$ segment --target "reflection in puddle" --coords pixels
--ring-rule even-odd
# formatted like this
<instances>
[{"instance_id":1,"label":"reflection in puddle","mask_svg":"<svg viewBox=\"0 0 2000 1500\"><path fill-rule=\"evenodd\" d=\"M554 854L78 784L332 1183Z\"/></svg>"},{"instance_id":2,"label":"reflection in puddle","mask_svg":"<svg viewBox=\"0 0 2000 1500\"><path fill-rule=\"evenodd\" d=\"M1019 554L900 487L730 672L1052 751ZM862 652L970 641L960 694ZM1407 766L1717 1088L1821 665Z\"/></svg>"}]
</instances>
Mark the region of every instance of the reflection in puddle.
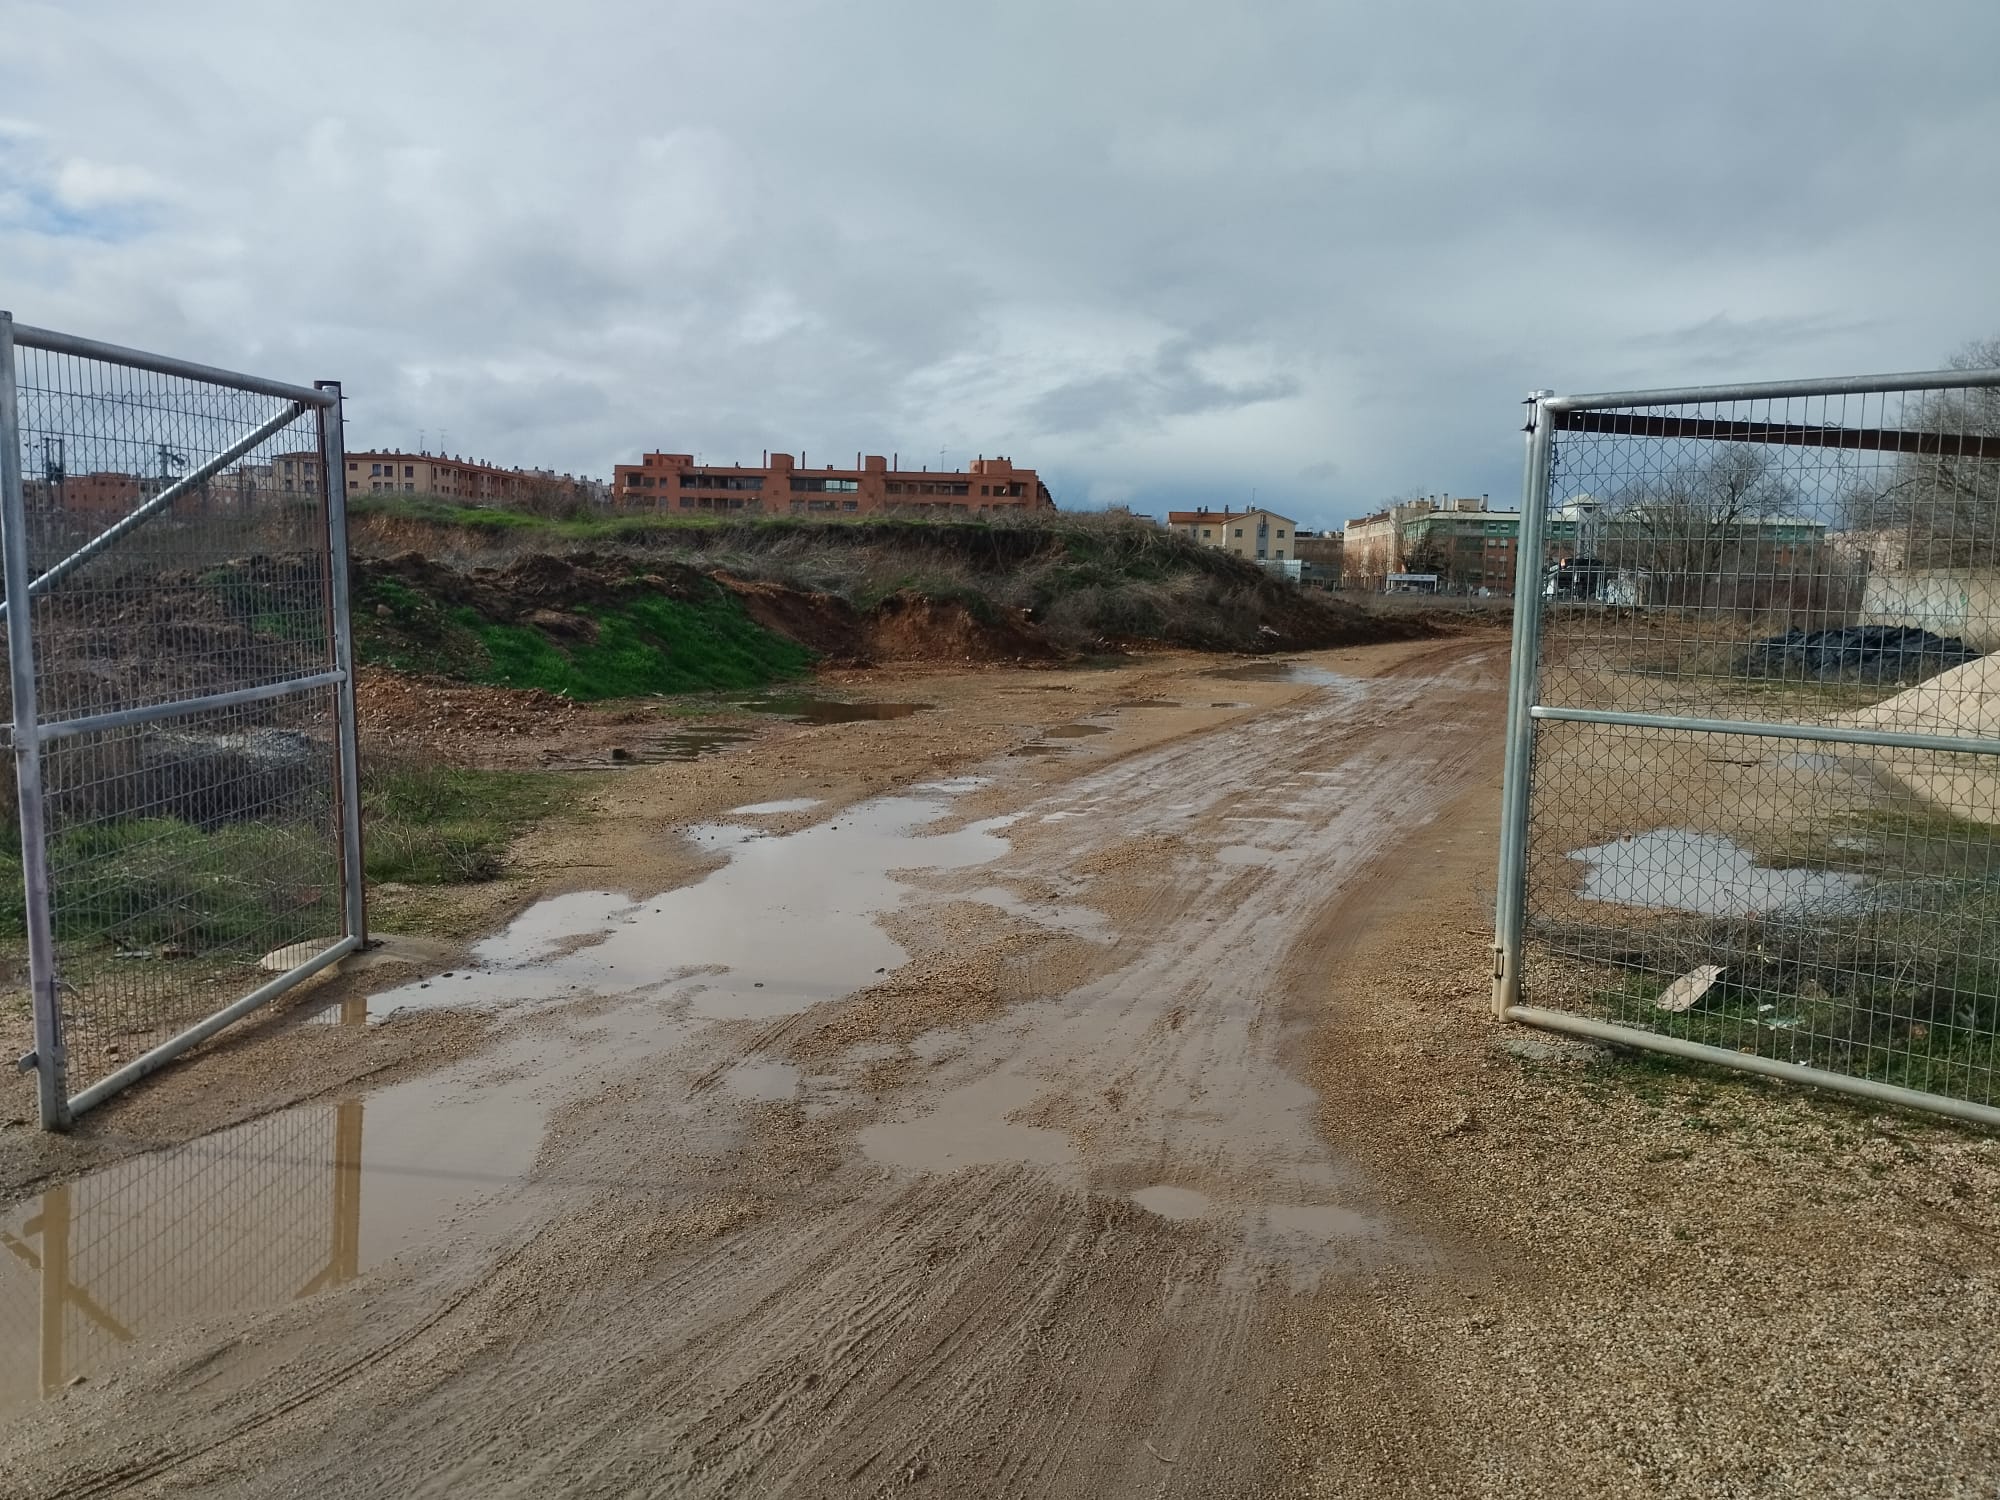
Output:
<instances>
[{"instance_id":1,"label":"reflection in puddle","mask_svg":"<svg viewBox=\"0 0 2000 1500\"><path fill-rule=\"evenodd\" d=\"M1155 697L1155 698L1132 699L1120 701L1109 706L1114 709L1142 709L1171 708L1180 706L1178 701Z\"/></svg>"},{"instance_id":2,"label":"reflection in puddle","mask_svg":"<svg viewBox=\"0 0 2000 1500\"><path fill-rule=\"evenodd\" d=\"M1350 684L1353 679L1310 662L1298 661L1260 661L1234 667L1212 669L1202 675L1217 679L1241 681L1268 681L1302 683L1323 686L1342 686Z\"/></svg>"},{"instance_id":3,"label":"reflection in puddle","mask_svg":"<svg viewBox=\"0 0 2000 1500\"><path fill-rule=\"evenodd\" d=\"M483 1090L460 1109L437 1110L434 1081L385 1089L366 1102L365 1115L382 1145L365 1143L362 1100L300 1106L174 1149L138 1156L49 1189L0 1219L0 1404L15 1407L132 1359L150 1341L187 1324L278 1306L339 1285L434 1232L453 1212L524 1173L540 1140L541 1117L499 1088Z\"/></svg>"},{"instance_id":4,"label":"reflection in puddle","mask_svg":"<svg viewBox=\"0 0 2000 1500\"><path fill-rule=\"evenodd\" d=\"M742 806L731 810L728 816L755 816L778 815L806 811L821 805L822 798L801 797L769 801Z\"/></svg>"},{"instance_id":5,"label":"reflection in puddle","mask_svg":"<svg viewBox=\"0 0 2000 1500\"><path fill-rule=\"evenodd\" d=\"M798 1067L772 1058L746 1058L723 1073L719 1081L723 1087L742 1097L763 1101L786 1101L795 1097L800 1089L802 1073Z\"/></svg>"},{"instance_id":6,"label":"reflection in puddle","mask_svg":"<svg viewBox=\"0 0 2000 1500\"><path fill-rule=\"evenodd\" d=\"M1045 738L1056 739L1085 737L1109 732L1110 726L1081 722L1076 722L1052 726L1042 731Z\"/></svg>"},{"instance_id":7,"label":"reflection in puddle","mask_svg":"<svg viewBox=\"0 0 2000 1500\"><path fill-rule=\"evenodd\" d=\"M1588 865L1581 892L1583 899L1643 908L1669 909L1716 916L1739 916L1823 910L1857 904L1868 879L1852 873L1792 868L1773 869L1757 865L1752 851L1724 837L1676 829L1660 829L1614 842L1573 851L1568 858Z\"/></svg>"},{"instance_id":8,"label":"reflection in puddle","mask_svg":"<svg viewBox=\"0 0 2000 1500\"><path fill-rule=\"evenodd\" d=\"M780 715L795 721L816 724L831 724L903 718L934 706L921 703L854 702L798 696L781 696L742 702L739 706L750 711Z\"/></svg>"},{"instance_id":9,"label":"reflection in puddle","mask_svg":"<svg viewBox=\"0 0 2000 1500\"><path fill-rule=\"evenodd\" d=\"M554 755L545 758L544 766L557 770L592 770L671 762L691 762L751 737L751 732L742 728L709 727L676 730L635 740L633 744L614 746L589 756L573 757Z\"/></svg>"},{"instance_id":10,"label":"reflection in puddle","mask_svg":"<svg viewBox=\"0 0 2000 1500\"><path fill-rule=\"evenodd\" d=\"M1009 845L997 832L1013 819L991 819L950 833L919 833L948 809L948 792L940 785L936 794L887 797L860 804L828 822L777 837L734 823L692 829L692 842L727 861L694 884L641 901L610 891L582 891L537 904L502 932L472 949L476 965L459 979L407 984L370 1000L371 1014L439 1006L537 1005L583 994L685 1000L696 1016L754 1018L790 1014L861 988L880 970L900 966L907 956L874 919L899 905L906 889L890 871L964 868L995 860Z\"/></svg>"}]
</instances>

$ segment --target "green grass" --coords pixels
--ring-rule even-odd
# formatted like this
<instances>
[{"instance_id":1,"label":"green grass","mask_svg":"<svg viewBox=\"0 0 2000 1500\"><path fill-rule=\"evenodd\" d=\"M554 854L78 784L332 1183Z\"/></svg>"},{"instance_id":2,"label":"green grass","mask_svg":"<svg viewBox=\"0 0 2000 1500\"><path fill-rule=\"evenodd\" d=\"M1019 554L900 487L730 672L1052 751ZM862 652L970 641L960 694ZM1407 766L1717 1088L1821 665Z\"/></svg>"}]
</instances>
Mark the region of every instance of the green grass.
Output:
<instances>
[{"instance_id":1,"label":"green grass","mask_svg":"<svg viewBox=\"0 0 2000 1500\"><path fill-rule=\"evenodd\" d=\"M646 695L745 690L806 675L813 657L804 647L755 625L734 601L720 592L695 603L661 596L640 597L609 608L578 610L597 625L597 640L562 647L532 627L484 622L470 611L457 611L453 620L477 637L489 664L475 679L512 687L540 689L583 701Z\"/></svg>"},{"instance_id":2,"label":"green grass","mask_svg":"<svg viewBox=\"0 0 2000 1500\"><path fill-rule=\"evenodd\" d=\"M1980 1102L2000 1102L2000 883L1984 875L1912 873L1872 886L1869 904L1860 910L1774 918L1660 918L1635 927L1571 929L1547 934L1559 950L1611 964L1612 974L1587 1003L1607 1020L1690 1041ZM1674 976L1709 961L1724 966L1724 976L1692 1010L1661 1012L1653 1001Z\"/></svg>"},{"instance_id":3,"label":"green grass","mask_svg":"<svg viewBox=\"0 0 2000 1500\"><path fill-rule=\"evenodd\" d=\"M366 866L370 881L425 885L489 881L502 873L507 846L530 826L573 805L579 789L577 778L558 773L475 770L428 766L403 766L370 768L364 779Z\"/></svg>"},{"instance_id":4,"label":"green grass","mask_svg":"<svg viewBox=\"0 0 2000 1500\"><path fill-rule=\"evenodd\" d=\"M90 824L57 835L49 846L58 940L73 957L145 953L154 957L255 957L300 936L329 934L339 928L338 858L322 830L310 823L243 822L206 829L172 818L146 818ZM491 880L503 873L507 846L530 826L575 804L580 779L558 773L483 771L421 766L375 767L364 775L366 866L370 881L434 886ZM0 940L21 941L25 931L18 845L0 848Z\"/></svg>"},{"instance_id":5,"label":"green grass","mask_svg":"<svg viewBox=\"0 0 2000 1500\"><path fill-rule=\"evenodd\" d=\"M752 690L807 675L814 657L804 646L758 626L728 592L707 583L693 600L637 590L611 605L579 607L572 612L595 626L595 640L558 640L534 626L493 620L464 605L449 607L392 575L369 576L357 592L356 642L363 661L399 670L524 689L541 689L583 702L637 696Z\"/></svg>"},{"instance_id":6,"label":"green grass","mask_svg":"<svg viewBox=\"0 0 2000 1500\"><path fill-rule=\"evenodd\" d=\"M208 830L172 818L144 818L87 825L59 834L49 842L51 882L56 891L56 935L60 943L135 950L167 946L201 951L268 947L292 931L322 930L335 914L334 851L306 824L239 823ZM0 932L18 939L25 931L18 849L0 855Z\"/></svg>"}]
</instances>

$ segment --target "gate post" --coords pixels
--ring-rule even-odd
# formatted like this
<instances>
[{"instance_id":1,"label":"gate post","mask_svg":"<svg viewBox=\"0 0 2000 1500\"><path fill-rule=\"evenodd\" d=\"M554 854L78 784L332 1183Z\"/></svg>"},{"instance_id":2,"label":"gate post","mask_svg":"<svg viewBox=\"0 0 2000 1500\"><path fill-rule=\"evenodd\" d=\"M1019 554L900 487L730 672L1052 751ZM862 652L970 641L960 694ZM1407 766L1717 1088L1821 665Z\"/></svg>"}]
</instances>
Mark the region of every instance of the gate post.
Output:
<instances>
[{"instance_id":1,"label":"gate post","mask_svg":"<svg viewBox=\"0 0 2000 1500\"><path fill-rule=\"evenodd\" d=\"M1534 728L1530 712L1535 699L1541 619L1543 559L1553 452L1553 419L1544 402L1554 393L1536 390L1528 399L1529 415L1518 543L1507 717L1499 866L1497 879L1492 1006L1496 1018L1506 1020L1509 1008L1520 1003L1528 848L1529 788Z\"/></svg>"},{"instance_id":2,"label":"gate post","mask_svg":"<svg viewBox=\"0 0 2000 1500\"><path fill-rule=\"evenodd\" d=\"M334 400L318 412L326 525L328 534L334 665L343 677L336 689L337 793L344 900L345 934L364 946L367 942L363 832L359 789L355 660L351 619L342 397L339 381L317 381L314 388L330 393Z\"/></svg>"},{"instance_id":3,"label":"gate post","mask_svg":"<svg viewBox=\"0 0 2000 1500\"><path fill-rule=\"evenodd\" d=\"M20 437L14 325L11 313L0 312L0 561L4 562L13 748L17 788L30 994L36 1046L31 1058L38 1076L40 1124L47 1130L67 1129L70 1118L66 1080L66 1058L56 972L41 774L40 728L30 592L31 572L20 455Z\"/></svg>"}]
</instances>

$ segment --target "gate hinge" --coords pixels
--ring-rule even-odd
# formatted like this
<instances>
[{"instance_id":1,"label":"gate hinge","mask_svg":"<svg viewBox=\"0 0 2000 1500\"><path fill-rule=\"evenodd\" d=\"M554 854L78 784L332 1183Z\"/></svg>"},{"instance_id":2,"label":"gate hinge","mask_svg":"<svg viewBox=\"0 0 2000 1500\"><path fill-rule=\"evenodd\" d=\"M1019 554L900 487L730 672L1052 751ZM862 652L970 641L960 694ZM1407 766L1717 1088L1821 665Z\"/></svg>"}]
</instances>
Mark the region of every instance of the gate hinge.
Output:
<instances>
[{"instance_id":1,"label":"gate hinge","mask_svg":"<svg viewBox=\"0 0 2000 1500\"><path fill-rule=\"evenodd\" d=\"M18 1059L16 1064L17 1070L23 1073L28 1073L36 1071L39 1065L39 1056L37 1050L29 1050Z\"/></svg>"},{"instance_id":2,"label":"gate hinge","mask_svg":"<svg viewBox=\"0 0 2000 1500\"><path fill-rule=\"evenodd\" d=\"M1503 944L1495 943L1492 948L1493 964L1491 977L1496 981L1502 979L1505 974L1505 950Z\"/></svg>"}]
</instances>

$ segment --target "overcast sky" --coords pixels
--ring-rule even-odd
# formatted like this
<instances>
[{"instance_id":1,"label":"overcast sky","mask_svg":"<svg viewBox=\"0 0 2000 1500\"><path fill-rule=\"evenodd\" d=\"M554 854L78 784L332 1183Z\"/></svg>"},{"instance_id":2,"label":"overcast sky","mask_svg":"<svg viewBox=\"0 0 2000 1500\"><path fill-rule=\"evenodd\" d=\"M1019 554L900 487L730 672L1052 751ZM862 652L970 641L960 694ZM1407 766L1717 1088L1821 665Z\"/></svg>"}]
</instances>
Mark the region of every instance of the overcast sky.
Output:
<instances>
[{"instance_id":1,"label":"overcast sky","mask_svg":"<svg viewBox=\"0 0 2000 1500\"><path fill-rule=\"evenodd\" d=\"M346 382L350 447L432 445L501 462L599 473L650 448L754 462L767 447L847 464L859 449L955 467L981 452L1036 466L1064 505L1263 503L1329 525L1409 491L1517 495L1519 397L1538 384L1566 390L1930 367L2000 323L2000 6L1991 0L1625 4L881 0L346 0L323 6L225 0L0 0L0 304L25 321L291 378Z\"/></svg>"}]
</instances>

